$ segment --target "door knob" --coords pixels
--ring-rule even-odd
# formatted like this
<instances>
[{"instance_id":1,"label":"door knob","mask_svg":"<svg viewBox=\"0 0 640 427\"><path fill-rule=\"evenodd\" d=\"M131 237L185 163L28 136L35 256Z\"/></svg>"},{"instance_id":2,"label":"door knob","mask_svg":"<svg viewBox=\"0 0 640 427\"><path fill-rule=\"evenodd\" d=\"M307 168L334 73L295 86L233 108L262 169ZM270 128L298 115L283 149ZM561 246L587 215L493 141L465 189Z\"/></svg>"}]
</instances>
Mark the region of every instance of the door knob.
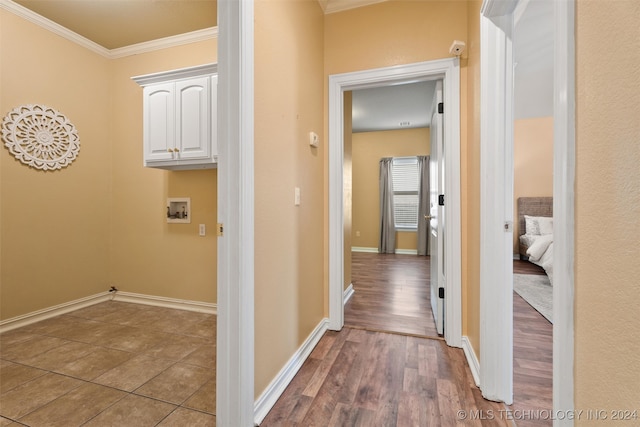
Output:
<instances>
[{"instance_id":1,"label":"door knob","mask_svg":"<svg viewBox=\"0 0 640 427\"><path fill-rule=\"evenodd\" d=\"M424 215L424 219L427 220L435 219L437 217L429 215Z\"/></svg>"}]
</instances>

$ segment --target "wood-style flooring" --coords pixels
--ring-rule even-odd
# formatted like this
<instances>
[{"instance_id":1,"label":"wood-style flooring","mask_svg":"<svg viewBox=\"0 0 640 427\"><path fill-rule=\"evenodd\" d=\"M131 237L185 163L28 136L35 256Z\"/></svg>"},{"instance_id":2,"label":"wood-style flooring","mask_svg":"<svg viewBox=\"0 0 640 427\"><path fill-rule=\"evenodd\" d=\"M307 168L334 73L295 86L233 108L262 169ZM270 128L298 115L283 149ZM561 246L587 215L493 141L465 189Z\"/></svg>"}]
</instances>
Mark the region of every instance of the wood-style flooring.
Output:
<instances>
[{"instance_id":1,"label":"wood-style flooring","mask_svg":"<svg viewBox=\"0 0 640 427\"><path fill-rule=\"evenodd\" d=\"M444 341L410 336L370 331L345 327L339 332L327 332L260 426L266 427L275 426L378 426L382 427L401 426L509 426L503 404L485 400L474 383L462 349L448 347Z\"/></svg>"},{"instance_id":2,"label":"wood-style flooring","mask_svg":"<svg viewBox=\"0 0 640 427\"><path fill-rule=\"evenodd\" d=\"M384 254L353 252L352 257L352 282L354 294L344 307L345 326L376 331L382 331L430 337L438 337L430 305L430 257L411 255Z\"/></svg>"},{"instance_id":3,"label":"wood-style flooring","mask_svg":"<svg viewBox=\"0 0 640 427\"><path fill-rule=\"evenodd\" d=\"M552 324L532 307L514 291L513 309L514 371L513 389L514 393L514 403L508 407L516 415L520 414L516 420L518 427L551 426L552 422L551 418L545 416L551 414L552 406ZM545 274L543 269L526 261L514 261L514 273L525 274Z\"/></svg>"},{"instance_id":4,"label":"wood-style flooring","mask_svg":"<svg viewBox=\"0 0 640 427\"><path fill-rule=\"evenodd\" d=\"M507 408L502 404L484 400L473 381L462 350L448 347L441 339L427 339L428 335L437 338L429 303L429 258L406 255L383 255L353 252L353 282L355 293L345 307L345 328L339 332L328 332L321 341L264 421L261 426L433 426L466 425L487 426L516 424L520 427L552 425L551 421L543 419L552 410L552 325L514 292L514 404ZM544 270L526 261L514 261L514 274L545 274Z\"/></svg>"}]
</instances>

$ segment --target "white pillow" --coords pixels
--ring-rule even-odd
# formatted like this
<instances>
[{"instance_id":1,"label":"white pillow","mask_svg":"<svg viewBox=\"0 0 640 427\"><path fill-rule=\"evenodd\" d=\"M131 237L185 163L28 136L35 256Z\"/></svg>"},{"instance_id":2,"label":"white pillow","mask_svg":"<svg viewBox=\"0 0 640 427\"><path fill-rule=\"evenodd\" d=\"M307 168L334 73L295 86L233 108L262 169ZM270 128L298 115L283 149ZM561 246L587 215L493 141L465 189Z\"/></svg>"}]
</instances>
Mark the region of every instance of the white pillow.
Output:
<instances>
[{"instance_id":1,"label":"white pillow","mask_svg":"<svg viewBox=\"0 0 640 427\"><path fill-rule=\"evenodd\" d=\"M535 235L542 235L553 234L553 218L549 217L537 217L525 215L525 230L526 234Z\"/></svg>"},{"instance_id":2,"label":"white pillow","mask_svg":"<svg viewBox=\"0 0 640 427\"><path fill-rule=\"evenodd\" d=\"M539 230L541 235L546 235L553 234L553 218L549 217L539 217L538 220Z\"/></svg>"}]
</instances>

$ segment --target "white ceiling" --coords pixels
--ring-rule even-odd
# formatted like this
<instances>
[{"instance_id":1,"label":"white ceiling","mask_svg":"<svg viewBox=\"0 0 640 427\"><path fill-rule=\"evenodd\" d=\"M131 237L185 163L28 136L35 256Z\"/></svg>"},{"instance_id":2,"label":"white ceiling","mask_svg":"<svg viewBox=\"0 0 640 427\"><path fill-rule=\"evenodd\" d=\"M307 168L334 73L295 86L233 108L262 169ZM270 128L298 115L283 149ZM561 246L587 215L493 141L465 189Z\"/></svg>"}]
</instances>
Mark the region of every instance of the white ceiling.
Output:
<instances>
[{"instance_id":1,"label":"white ceiling","mask_svg":"<svg viewBox=\"0 0 640 427\"><path fill-rule=\"evenodd\" d=\"M436 81L426 81L424 82L409 83L390 86L362 89L353 91L352 104L352 132L362 132L411 128L428 127L431 119L431 113Z\"/></svg>"}]
</instances>

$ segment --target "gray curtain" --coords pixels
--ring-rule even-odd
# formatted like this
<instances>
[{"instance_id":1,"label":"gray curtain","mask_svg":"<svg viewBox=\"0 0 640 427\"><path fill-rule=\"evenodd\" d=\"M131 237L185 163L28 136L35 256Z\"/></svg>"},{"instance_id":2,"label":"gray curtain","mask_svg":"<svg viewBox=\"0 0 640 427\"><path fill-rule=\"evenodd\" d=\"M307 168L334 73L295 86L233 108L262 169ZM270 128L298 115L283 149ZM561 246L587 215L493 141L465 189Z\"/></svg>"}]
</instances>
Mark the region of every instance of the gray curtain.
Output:
<instances>
[{"instance_id":1,"label":"gray curtain","mask_svg":"<svg viewBox=\"0 0 640 427\"><path fill-rule=\"evenodd\" d=\"M395 253L395 236L396 238L393 201L392 163L393 158L382 158L380 161L379 185L380 191L380 236L378 248L378 253Z\"/></svg>"},{"instance_id":2,"label":"gray curtain","mask_svg":"<svg viewBox=\"0 0 640 427\"><path fill-rule=\"evenodd\" d=\"M418 215L417 238L417 251L418 255L430 255L430 246L429 242L430 228L430 222L425 219L425 215L429 215L430 211L429 200L430 195L429 166L430 156L417 156L418 163L419 187L418 200L419 198Z\"/></svg>"}]
</instances>

